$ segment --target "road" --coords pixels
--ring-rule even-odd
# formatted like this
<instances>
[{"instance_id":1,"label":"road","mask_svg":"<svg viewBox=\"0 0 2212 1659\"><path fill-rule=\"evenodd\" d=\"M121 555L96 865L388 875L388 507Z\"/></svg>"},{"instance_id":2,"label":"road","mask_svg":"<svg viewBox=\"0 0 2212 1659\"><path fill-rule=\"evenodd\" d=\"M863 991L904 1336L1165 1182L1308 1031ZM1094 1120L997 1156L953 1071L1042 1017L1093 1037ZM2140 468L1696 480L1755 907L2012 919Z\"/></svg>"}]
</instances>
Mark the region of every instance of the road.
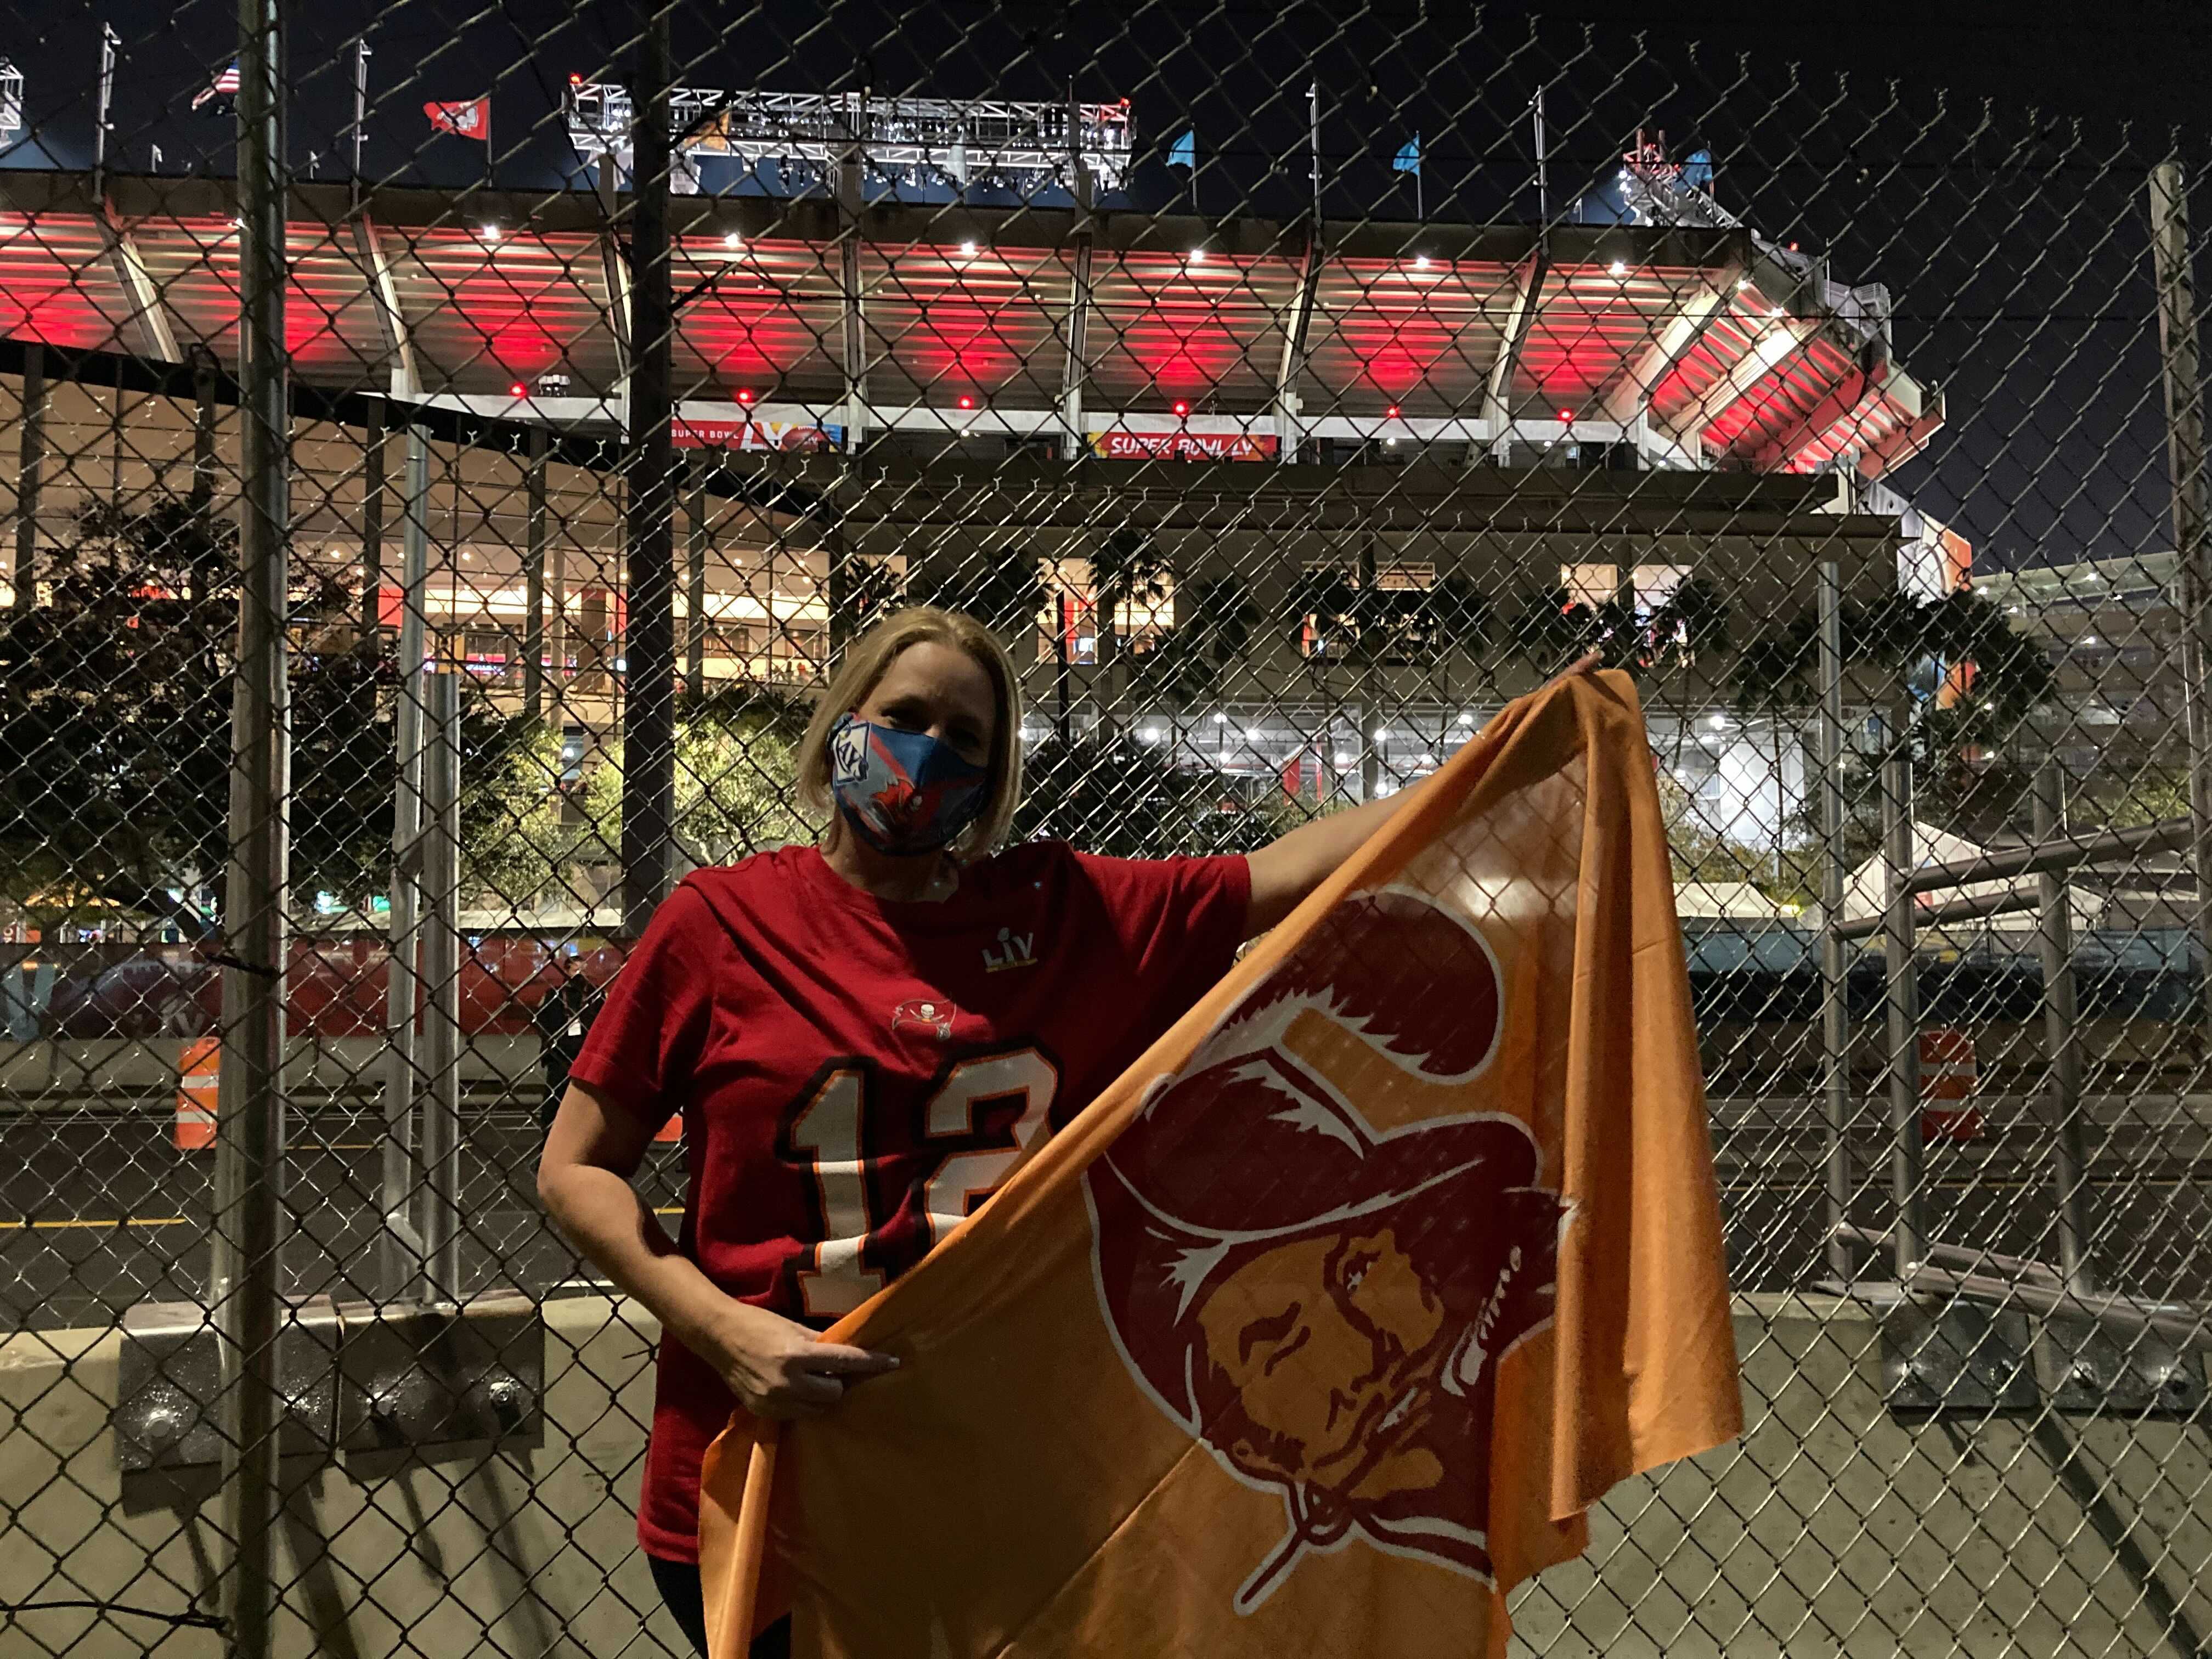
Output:
<instances>
[{"instance_id":1,"label":"road","mask_svg":"<svg viewBox=\"0 0 2212 1659\"><path fill-rule=\"evenodd\" d=\"M170 1143L168 1121L155 1115L75 1113L0 1121L0 1327L27 1329L109 1324L137 1301L198 1299L206 1293L214 1152L177 1151ZM292 1123L287 1200L297 1223L283 1251L286 1293L364 1299L376 1293L380 1120L342 1110L324 1112ZM471 1115L463 1148L461 1251L465 1284L507 1284L542 1293L591 1273L546 1219L534 1192L534 1168L541 1133L533 1114L501 1110ZM639 1180L656 1208L673 1218L684 1178L681 1146L653 1146Z\"/></svg>"},{"instance_id":2,"label":"road","mask_svg":"<svg viewBox=\"0 0 2212 1659\"><path fill-rule=\"evenodd\" d=\"M205 1296L213 1152L176 1151L161 1114L81 1112L0 1117L0 1329L107 1326L138 1301L198 1299ZM2106 1096L2089 1101L2093 1249L2106 1285L2160 1299L2212 1299L2212 1101ZM1717 1156L1734 1284L1743 1291L1807 1288L1825 1276L1824 1133L1816 1102L1796 1096L1712 1103ZM380 1120L343 1107L326 1107L294 1123L288 1178L296 1226L283 1251L287 1293L361 1299L376 1294ZM2047 1137L2030 1103L1991 1099L1984 1137L1927 1148L1925 1190L1930 1236L1942 1241L2055 1262L2057 1249ZM590 1273L545 1220L532 1188L540 1132L533 1115L510 1109L471 1109L464 1153L462 1254L465 1284L506 1284L544 1295L590 1287ZM1891 1212L1883 1103L1866 1100L1850 1139L1856 1174L1850 1218L1869 1227L1887 1226ZM655 1209L672 1217L681 1200L682 1148L654 1146L640 1180Z\"/></svg>"}]
</instances>

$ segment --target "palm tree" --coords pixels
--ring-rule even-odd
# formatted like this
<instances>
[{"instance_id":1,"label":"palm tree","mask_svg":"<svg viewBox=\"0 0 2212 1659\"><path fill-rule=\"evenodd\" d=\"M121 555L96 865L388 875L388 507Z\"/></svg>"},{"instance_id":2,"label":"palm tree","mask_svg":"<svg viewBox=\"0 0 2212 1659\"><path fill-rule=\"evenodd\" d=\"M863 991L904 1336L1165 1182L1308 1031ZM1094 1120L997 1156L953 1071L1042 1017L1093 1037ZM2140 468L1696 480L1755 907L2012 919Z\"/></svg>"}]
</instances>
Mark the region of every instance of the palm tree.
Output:
<instances>
[{"instance_id":1,"label":"palm tree","mask_svg":"<svg viewBox=\"0 0 2212 1659\"><path fill-rule=\"evenodd\" d=\"M1170 595L1172 575L1171 560L1143 532L1125 528L1109 534L1093 551L1090 560L1095 610L1096 669L1101 690L1097 698L1102 731L1109 738L1119 727L1126 687L1122 683L1120 621L1124 607L1136 606L1155 616Z\"/></svg>"}]
</instances>

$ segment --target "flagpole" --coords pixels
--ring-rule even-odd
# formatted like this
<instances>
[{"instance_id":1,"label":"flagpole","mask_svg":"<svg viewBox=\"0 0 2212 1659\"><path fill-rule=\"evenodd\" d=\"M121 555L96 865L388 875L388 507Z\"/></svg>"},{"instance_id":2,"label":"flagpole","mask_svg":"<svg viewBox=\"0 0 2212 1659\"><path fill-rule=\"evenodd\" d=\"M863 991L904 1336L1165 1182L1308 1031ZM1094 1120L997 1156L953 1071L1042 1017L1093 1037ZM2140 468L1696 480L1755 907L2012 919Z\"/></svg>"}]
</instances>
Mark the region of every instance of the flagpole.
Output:
<instances>
[{"instance_id":1,"label":"flagpole","mask_svg":"<svg viewBox=\"0 0 2212 1659\"><path fill-rule=\"evenodd\" d=\"M1311 179L1313 195L1313 217L1316 238L1322 221L1322 185L1321 167L1320 132L1320 94L1317 79L1309 85L1310 119L1310 147L1311 160Z\"/></svg>"},{"instance_id":2,"label":"flagpole","mask_svg":"<svg viewBox=\"0 0 2212 1659\"><path fill-rule=\"evenodd\" d=\"M94 196L104 200L104 172L111 122L111 108L116 47L120 38L110 24L103 21L101 27L101 52L94 168Z\"/></svg>"},{"instance_id":3,"label":"flagpole","mask_svg":"<svg viewBox=\"0 0 2212 1659\"><path fill-rule=\"evenodd\" d=\"M1533 100L1534 135L1540 222L1548 221L1548 188L1544 91L1540 86Z\"/></svg>"},{"instance_id":4,"label":"flagpole","mask_svg":"<svg viewBox=\"0 0 2212 1659\"><path fill-rule=\"evenodd\" d=\"M364 36L356 37L355 71L355 119L352 134L353 177L356 184L360 183L362 174L368 83L368 63L372 52Z\"/></svg>"}]
</instances>

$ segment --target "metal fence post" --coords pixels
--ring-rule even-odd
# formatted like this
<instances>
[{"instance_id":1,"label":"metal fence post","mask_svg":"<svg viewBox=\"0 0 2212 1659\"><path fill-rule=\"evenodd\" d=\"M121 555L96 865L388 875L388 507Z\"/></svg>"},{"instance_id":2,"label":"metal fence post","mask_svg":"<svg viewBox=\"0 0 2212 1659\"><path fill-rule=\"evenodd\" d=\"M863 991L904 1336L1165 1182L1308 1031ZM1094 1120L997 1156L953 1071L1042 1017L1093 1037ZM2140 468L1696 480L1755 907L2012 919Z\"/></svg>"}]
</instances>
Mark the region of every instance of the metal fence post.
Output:
<instances>
[{"instance_id":1,"label":"metal fence post","mask_svg":"<svg viewBox=\"0 0 2212 1659\"><path fill-rule=\"evenodd\" d=\"M710 549L709 507L704 465L695 463L687 471L687 623L684 677L685 691L695 699L703 695L705 649L708 635L708 558Z\"/></svg>"},{"instance_id":2,"label":"metal fence post","mask_svg":"<svg viewBox=\"0 0 2212 1659\"><path fill-rule=\"evenodd\" d=\"M658 0L643 0L641 83L634 92L635 165L631 245L632 353L627 463L631 485L627 519L629 611L623 640L622 898L624 930L641 933L667 887L672 831L674 649L672 310L670 256L670 18Z\"/></svg>"},{"instance_id":3,"label":"metal fence post","mask_svg":"<svg viewBox=\"0 0 2212 1659\"><path fill-rule=\"evenodd\" d=\"M43 343L33 342L25 346L16 501L16 527L12 603L16 611L27 613L35 597L38 539L37 519L44 456L44 439L46 404Z\"/></svg>"},{"instance_id":4,"label":"metal fence post","mask_svg":"<svg viewBox=\"0 0 2212 1659\"><path fill-rule=\"evenodd\" d=\"M526 478L525 617L521 641L526 718L534 721L542 718L544 705L547 514L546 479L547 431L541 426L533 426L528 434Z\"/></svg>"},{"instance_id":5,"label":"metal fence post","mask_svg":"<svg viewBox=\"0 0 2212 1659\"><path fill-rule=\"evenodd\" d=\"M460 924L459 908L460 676L443 672L426 675L422 791L421 885L422 1006L421 1145L423 1180L420 1197L425 1299L457 1304L463 1297L459 1266L460 1182L459 1066L462 1036L459 1024Z\"/></svg>"},{"instance_id":6,"label":"metal fence post","mask_svg":"<svg viewBox=\"0 0 2212 1659\"><path fill-rule=\"evenodd\" d=\"M373 658L378 654L381 631L380 596L382 586L387 472L386 400L371 398L363 441L363 473L362 547L362 579L358 647L364 655Z\"/></svg>"},{"instance_id":7,"label":"metal fence post","mask_svg":"<svg viewBox=\"0 0 2212 1659\"><path fill-rule=\"evenodd\" d=\"M422 1269L423 1245L412 1220L416 1182L414 1109L418 1086L418 1030L422 986L420 885L426 696L428 456L424 434L411 425L407 431L403 528L398 688L394 713L396 762L386 1002L386 1054L380 1176L380 1291L388 1299L406 1296Z\"/></svg>"},{"instance_id":8,"label":"metal fence post","mask_svg":"<svg viewBox=\"0 0 2212 1659\"><path fill-rule=\"evenodd\" d=\"M1908 884L1915 860L1911 738L1902 721L1883 721L1882 807L1885 860L1885 1000L1891 1124L1891 1172L1896 1271L1901 1280L1923 1256L1926 1235L1923 1173L1914 897Z\"/></svg>"},{"instance_id":9,"label":"metal fence post","mask_svg":"<svg viewBox=\"0 0 2212 1659\"><path fill-rule=\"evenodd\" d=\"M2212 707L2208 707L2208 667L2212 667L2212 553L2209 548L2205 436L2184 179L2178 161L2154 166L2148 179L2153 258L2157 293L2173 526L2181 598L2184 694L2190 770L2197 934L2202 957L2199 983L2205 1010L2199 1061L2212 1055Z\"/></svg>"},{"instance_id":10,"label":"metal fence post","mask_svg":"<svg viewBox=\"0 0 2212 1659\"><path fill-rule=\"evenodd\" d=\"M1828 1230L1825 1252L1830 1271L1841 1281L1853 1278L1851 1251L1833 1230L1846 1220L1854 1178L1846 1135L1851 1111L1850 1057L1851 1030L1848 1004L1848 962L1844 941L1836 930L1843 909L1845 885L1843 846L1844 811L1840 770L1843 744L1843 671L1840 636L1841 575L1836 562L1822 562L1818 567L1818 639L1820 707L1819 766L1821 875L1822 1088L1826 1121L1826 1194Z\"/></svg>"},{"instance_id":11,"label":"metal fence post","mask_svg":"<svg viewBox=\"0 0 2212 1659\"><path fill-rule=\"evenodd\" d=\"M2057 1227L2062 1270L2069 1290L2083 1295L2096 1288L2091 1262L2086 1153L2081 1121L2081 1064L2072 958L2071 887L2064 872L2045 871L2038 875L2039 930L2048 1078L2044 1095L2053 1131L2052 1173L2057 1202ZM2036 842L2046 845L2057 839L2063 829L2063 780L2055 762L2046 761L2035 778L2033 827Z\"/></svg>"},{"instance_id":12,"label":"metal fence post","mask_svg":"<svg viewBox=\"0 0 2212 1659\"><path fill-rule=\"evenodd\" d=\"M279 1278L284 1146L283 1090L289 737L287 653L289 431L284 319L287 211L282 102L283 23L279 0L240 0L238 125L244 512L240 545L240 634L232 720L228 865L223 906L222 1048L216 1146L215 1256L211 1287L223 1341L223 1518L231 1554L226 1588L231 1653L238 1659L266 1659L281 1589L272 1569L279 1498L278 1429L284 1404L279 1356Z\"/></svg>"}]
</instances>

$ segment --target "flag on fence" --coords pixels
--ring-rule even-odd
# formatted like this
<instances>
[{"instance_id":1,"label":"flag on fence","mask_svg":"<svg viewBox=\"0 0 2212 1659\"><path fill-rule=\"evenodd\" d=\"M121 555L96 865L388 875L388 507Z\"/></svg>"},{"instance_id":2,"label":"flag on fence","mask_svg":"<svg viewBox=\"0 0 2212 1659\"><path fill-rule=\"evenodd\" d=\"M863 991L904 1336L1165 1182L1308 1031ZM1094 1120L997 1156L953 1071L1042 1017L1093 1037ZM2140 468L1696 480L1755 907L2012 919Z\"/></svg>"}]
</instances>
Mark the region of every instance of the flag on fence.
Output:
<instances>
[{"instance_id":1,"label":"flag on fence","mask_svg":"<svg viewBox=\"0 0 2212 1659\"><path fill-rule=\"evenodd\" d=\"M240 71L237 61L234 59L208 86L194 96L189 107L195 112L218 99L228 100L235 98L240 88ZM224 106L214 112L226 112L228 106Z\"/></svg>"},{"instance_id":2,"label":"flag on fence","mask_svg":"<svg viewBox=\"0 0 2212 1659\"><path fill-rule=\"evenodd\" d=\"M1639 708L1625 676L1582 677L1510 708L1401 815L922 1264L830 1334L902 1358L824 1416L774 1432L741 1413L708 1456L700 1525L716 1659L789 1604L801 1648L829 1656L1108 1653L1503 1655L1510 1587L1586 1547L1585 1510L1622 1478L1738 1433L1741 1412L1717 1202L1667 845Z\"/></svg>"},{"instance_id":3,"label":"flag on fence","mask_svg":"<svg viewBox=\"0 0 2212 1659\"><path fill-rule=\"evenodd\" d=\"M489 101L488 95L472 100L426 102L422 107L433 131L447 132L488 143Z\"/></svg>"},{"instance_id":4,"label":"flag on fence","mask_svg":"<svg viewBox=\"0 0 2212 1659\"><path fill-rule=\"evenodd\" d=\"M1421 172L1421 148L1419 136L1416 134L1397 151L1393 162L1393 170L1401 173L1410 173L1419 175Z\"/></svg>"},{"instance_id":5,"label":"flag on fence","mask_svg":"<svg viewBox=\"0 0 2212 1659\"><path fill-rule=\"evenodd\" d=\"M1171 142L1167 156L1167 165L1182 167L1194 171L1196 161L1196 149L1194 128L1188 130Z\"/></svg>"}]
</instances>

